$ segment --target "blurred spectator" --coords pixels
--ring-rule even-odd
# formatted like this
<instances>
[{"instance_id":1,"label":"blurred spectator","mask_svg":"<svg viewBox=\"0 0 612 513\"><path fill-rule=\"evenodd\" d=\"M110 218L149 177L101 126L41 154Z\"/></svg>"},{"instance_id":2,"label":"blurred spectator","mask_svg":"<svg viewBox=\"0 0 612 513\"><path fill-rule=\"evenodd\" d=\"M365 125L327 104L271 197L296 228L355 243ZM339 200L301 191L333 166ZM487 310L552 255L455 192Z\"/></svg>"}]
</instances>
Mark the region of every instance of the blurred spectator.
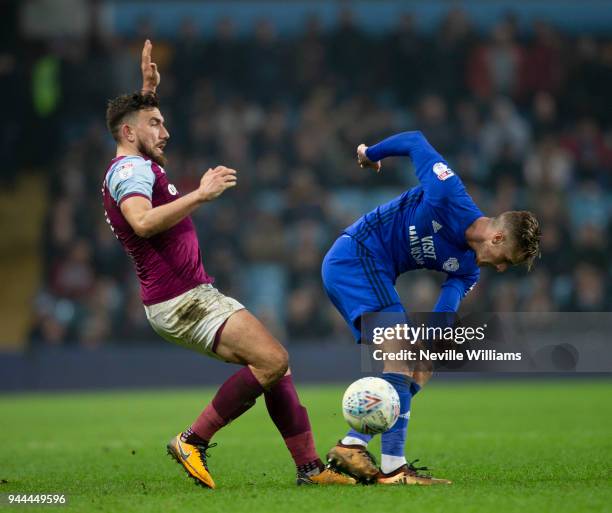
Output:
<instances>
[{"instance_id":1,"label":"blurred spectator","mask_svg":"<svg viewBox=\"0 0 612 513\"><path fill-rule=\"evenodd\" d=\"M571 311L606 311L610 309L610 305L606 294L607 280L605 280L603 272L597 268L587 263L580 263L576 268L574 274L574 286L570 306Z\"/></svg>"},{"instance_id":2,"label":"blurred spectator","mask_svg":"<svg viewBox=\"0 0 612 513\"><path fill-rule=\"evenodd\" d=\"M266 105L279 98L287 88L287 75L284 71L287 67L287 62L283 44L279 41L273 24L268 20L259 20L255 28L254 38L248 48L247 66L248 86L248 97L255 99Z\"/></svg>"},{"instance_id":3,"label":"blurred spectator","mask_svg":"<svg viewBox=\"0 0 612 513\"><path fill-rule=\"evenodd\" d=\"M418 94L422 94L426 77L420 73L415 73L416 70L421 70L426 62L427 50L424 39L417 33L414 16L405 14L400 17L396 30L389 36L389 40L383 42L383 46L379 51L379 74L383 77L387 77L397 90L398 99L403 102L411 103Z\"/></svg>"},{"instance_id":4,"label":"blurred spectator","mask_svg":"<svg viewBox=\"0 0 612 513\"><path fill-rule=\"evenodd\" d=\"M321 70L329 69L329 48L325 42L320 19L314 16L310 16L307 20L305 25L303 34L297 38L294 46L293 65L293 77L287 77L287 79L293 79L293 87L305 93L317 86L323 81L329 78L321 75Z\"/></svg>"},{"instance_id":5,"label":"blurred spectator","mask_svg":"<svg viewBox=\"0 0 612 513\"><path fill-rule=\"evenodd\" d=\"M84 299L91 292L94 282L95 276L91 261L92 257L91 251L91 247L88 241L81 239L73 242L73 244L67 252L65 258L57 262L51 273L50 283L52 292L58 296L73 299L80 300Z\"/></svg>"},{"instance_id":6,"label":"blurred spectator","mask_svg":"<svg viewBox=\"0 0 612 513\"><path fill-rule=\"evenodd\" d=\"M170 79L180 87L185 84L192 84L202 77L206 72L208 63L204 61L204 57L205 45L200 35L198 27L193 19L187 18L182 22L176 42L174 46L174 57L171 62L171 70ZM156 43L156 53L157 51L157 41Z\"/></svg>"},{"instance_id":7,"label":"blurred spectator","mask_svg":"<svg viewBox=\"0 0 612 513\"><path fill-rule=\"evenodd\" d=\"M505 97L498 97L492 102L489 117L482 127L481 136L482 152L489 162L494 162L505 152L514 159L522 158L529 147L531 131L527 121L523 118L509 98Z\"/></svg>"},{"instance_id":8,"label":"blurred spectator","mask_svg":"<svg viewBox=\"0 0 612 513\"><path fill-rule=\"evenodd\" d=\"M580 120L576 125L576 129L572 134L567 136L563 142L565 147L570 151L576 162L577 166L577 171L586 179L591 178L596 180L603 184L609 184L612 167L612 148L605 144L598 122L592 117L588 117Z\"/></svg>"},{"instance_id":9,"label":"blurred spectator","mask_svg":"<svg viewBox=\"0 0 612 513\"><path fill-rule=\"evenodd\" d=\"M323 297L317 286L313 284L296 288L290 293L288 298L287 325L288 334L291 340L300 339L304 339L310 337L323 337L329 333L329 325L325 316L324 310L320 308L321 302L327 299Z\"/></svg>"},{"instance_id":10,"label":"blurred spectator","mask_svg":"<svg viewBox=\"0 0 612 513\"><path fill-rule=\"evenodd\" d=\"M429 94L422 98L418 106L416 124L420 130L422 130L430 142L440 153L445 154L454 152L456 140L456 131L448 118L447 106L445 100L438 95Z\"/></svg>"},{"instance_id":11,"label":"blurred spectator","mask_svg":"<svg viewBox=\"0 0 612 513\"><path fill-rule=\"evenodd\" d=\"M244 71L247 63L247 49L245 44L237 37L235 25L230 18L223 18L218 22L214 38L208 42L204 58L204 75L212 78L218 93L222 96L240 89L243 84L248 83L248 77ZM186 84L179 84L180 88Z\"/></svg>"},{"instance_id":12,"label":"blurred spectator","mask_svg":"<svg viewBox=\"0 0 612 513\"><path fill-rule=\"evenodd\" d=\"M449 101L456 101L467 93L466 75L465 70L471 48L476 38L472 28L470 20L465 11L460 8L451 8L447 16L443 19L435 37L432 42L427 41L427 46L431 46L433 53L429 54L425 51L425 57L430 57L432 62L437 62L434 67L426 59L420 63L424 66L417 68L419 72L423 71L425 81L423 89L427 91L435 91Z\"/></svg>"},{"instance_id":13,"label":"blurred spectator","mask_svg":"<svg viewBox=\"0 0 612 513\"><path fill-rule=\"evenodd\" d=\"M534 136L538 139L547 135L553 134L561 128L559 124L557 103L555 97L550 93L543 91L538 91L533 98L532 115L531 123L533 128Z\"/></svg>"},{"instance_id":14,"label":"blurred spectator","mask_svg":"<svg viewBox=\"0 0 612 513\"><path fill-rule=\"evenodd\" d=\"M563 190L569 186L572 178L573 164L570 154L563 149L553 135L547 135L541 140L537 146L527 157L525 162L524 173L526 183L534 189L544 189Z\"/></svg>"},{"instance_id":15,"label":"blurred spectator","mask_svg":"<svg viewBox=\"0 0 612 513\"><path fill-rule=\"evenodd\" d=\"M371 62L371 58L375 55L369 41L370 37L356 24L353 13L348 7L344 7L339 11L338 22L329 39L329 46L331 50L331 68L342 89L342 93L350 94L356 91L362 91L365 84L376 83L372 76L368 81L369 74L356 72L362 68L364 63Z\"/></svg>"},{"instance_id":16,"label":"blurred spectator","mask_svg":"<svg viewBox=\"0 0 612 513\"><path fill-rule=\"evenodd\" d=\"M520 85L523 93L529 94L538 91L547 92L553 94L557 92L561 86L563 77L565 73L562 43L558 34L553 27L543 21L539 20L534 23L533 28L534 37L532 42L528 47L524 55L523 69L520 76L522 81Z\"/></svg>"},{"instance_id":17,"label":"blurred spectator","mask_svg":"<svg viewBox=\"0 0 612 513\"><path fill-rule=\"evenodd\" d=\"M476 96L485 100L497 95L515 96L520 92L521 76L520 72L522 68L525 51L516 41L513 27L508 20L504 20L495 26L491 34L489 41L472 49L467 68L467 80L470 91Z\"/></svg>"}]
</instances>

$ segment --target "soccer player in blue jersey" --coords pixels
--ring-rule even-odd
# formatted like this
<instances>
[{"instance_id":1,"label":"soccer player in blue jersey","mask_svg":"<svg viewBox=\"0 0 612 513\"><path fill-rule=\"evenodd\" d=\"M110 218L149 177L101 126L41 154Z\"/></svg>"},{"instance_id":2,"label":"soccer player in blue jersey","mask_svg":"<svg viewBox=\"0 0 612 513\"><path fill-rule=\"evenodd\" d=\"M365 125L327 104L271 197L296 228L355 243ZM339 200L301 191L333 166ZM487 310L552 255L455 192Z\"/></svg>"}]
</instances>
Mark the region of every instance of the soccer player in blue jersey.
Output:
<instances>
[{"instance_id":1,"label":"soccer player in blue jersey","mask_svg":"<svg viewBox=\"0 0 612 513\"><path fill-rule=\"evenodd\" d=\"M405 272L424 268L447 273L434 312L456 312L462 299L478 283L480 266L491 266L501 273L513 265L525 264L529 270L539 253L540 226L532 213L525 211L507 211L496 217L486 217L474 203L459 177L418 130L394 135L371 147L360 145L357 149L357 159L361 167L380 171L382 159L392 156L408 156L413 163L420 184L363 216L343 232L326 255L322 267L323 282L328 296L349 325L356 340L361 341L361 317L368 312L406 312L394 287L397 277ZM404 451L411 399L431 377L431 372L410 370L406 363L384 360L383 378L393 385L400 397L400 417L394 426L382 435L382 456L379 470L366 447L372 437L352 430L327 454L331 465L361 481L383 484L451 484L448 480L435 478L424 474L406 460Z\"/></svg>"}]
</instances>

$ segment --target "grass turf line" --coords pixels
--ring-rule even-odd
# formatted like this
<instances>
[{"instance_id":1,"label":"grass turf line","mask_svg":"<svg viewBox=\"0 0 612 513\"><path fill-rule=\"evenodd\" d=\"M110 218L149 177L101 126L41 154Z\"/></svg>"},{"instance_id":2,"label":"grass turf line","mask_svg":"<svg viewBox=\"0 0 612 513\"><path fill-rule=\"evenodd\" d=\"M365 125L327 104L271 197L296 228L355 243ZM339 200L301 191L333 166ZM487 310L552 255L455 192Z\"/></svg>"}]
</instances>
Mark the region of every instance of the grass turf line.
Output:
<instances>
[{"instance_id":1,"label":"grass turf line","mask_svg":"<svg viewBox=\"0 0 612 513\"><path fill-rule=\"evenodd\" d=\"M165 453L165 445L171 437L190 423L213 394L213 390L83 393L0 396L0 481L0 493L68 493L70 503L58 511L109 512L284 512L425 511L482 512L584 512L611 511L612 495L612 381L580 382L514 382L467 384L434 384L425 388L413 401L407 449L408 456L434 468L434 474L455 481L451 487L295 487L294 468L282 440L268 418L263 401L214 437L219 446L211 450L210 469L219 489L212 491L197 487ZM321 457L347 429L339 410L343 386L298 387L304 404L308 407ZM41 511L44 506L2 506L7 511ZM378 438L370 447L379 456Z\"/></svg>"}]
</instances>

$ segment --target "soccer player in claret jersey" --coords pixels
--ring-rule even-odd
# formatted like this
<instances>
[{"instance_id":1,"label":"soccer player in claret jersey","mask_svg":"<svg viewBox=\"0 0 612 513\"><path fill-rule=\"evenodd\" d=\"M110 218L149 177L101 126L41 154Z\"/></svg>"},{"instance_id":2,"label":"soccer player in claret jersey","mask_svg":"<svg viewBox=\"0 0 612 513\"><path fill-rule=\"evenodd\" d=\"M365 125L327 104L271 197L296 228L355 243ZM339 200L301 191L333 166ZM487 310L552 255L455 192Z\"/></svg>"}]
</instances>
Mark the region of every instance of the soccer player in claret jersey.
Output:
<instances>
[{"instance_id":1,"label":"soccer player in claret jersey","mask_svg":"<svg viewBox=\"0 0 612 513\"><path fill-rule=\"evenodd\" d=\"M428 142L421 132L415 131L394 135L371 147L361 145L356 149L359 166L381 171L381 159L392 156L408 156L412 161L420 184L362 217L344 231L326 255L322 267L323 282L329 297L349 325L357 341L361 340L361 316L367 312L405 312L394 285L399 274L424 268L446 273L447 277L443 284L434 312L456 312L462 299L479 280L479 266L490 266L501 272L514 265L525 264L529 270L539 253L540 226L532 213L525 211L509 211L492 218L484 216L467 192L461 180L444 159ZM434 478L407 462L404 451L411 399L431 377L431 371L409 369L405 362L385 360L382 377L394 386L400 396L400 416L395 425L382 435L381 468L377 467L366 446L372 437L352 430L327 454L331 465L361 481L383 484L451 484L448 480Z\"/></svg>"},{"instance_id":2,"label":"soccer player in claret jersey","mask_svg":"<svg viewBox=\"0 0 612 513\"><path fill-rule=\"evenodd\" d=\"M288 366L288 353L265 327L236 300L225 296L212 286L212 280L204 270L198 241L190 213L237 184L237 171L219 165L204 173L196 190L181 196L166 174L164 150L169 138L155 92L161 78L156 66L151 61L152 44L147 39L142 54L143 91L109 100L106 116L108 127L117 144L116 156L106 170L102 190L106 218L118 239L134 263L140 283L145 312L152 327L164 339L215 358L244 366L220 386L214 397L191 426L170 440L167 450L198 483L214 489L215 485L207 465L207 450L211 447L210 440L217 431L252 407L259 396L263 395L270 417L280 432L297 467L297 484L354 484L355 480L323 465L316 452L307 412L299 401Z\"/></svg>"}]
</instances>

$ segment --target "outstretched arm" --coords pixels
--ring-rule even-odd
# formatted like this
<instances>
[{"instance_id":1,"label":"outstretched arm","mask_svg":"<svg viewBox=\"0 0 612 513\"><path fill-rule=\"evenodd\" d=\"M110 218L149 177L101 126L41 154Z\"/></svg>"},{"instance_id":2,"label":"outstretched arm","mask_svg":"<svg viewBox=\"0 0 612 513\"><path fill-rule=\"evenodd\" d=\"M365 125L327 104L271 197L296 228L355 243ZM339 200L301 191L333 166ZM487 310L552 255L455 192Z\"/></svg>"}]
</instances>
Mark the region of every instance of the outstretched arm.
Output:
<instances>
[{"instance_id":1,"label":"outstretched arm","mask_svg":"<svg viewBox=\"0 0 612 513\"><path fill-rule=\"evenodd\" d=\"M444 159L431 145L420 131L409 131L394 135L370 147L361 144L357 150L357 155L359 166L373 168L378 172L381 168L381 160L391 156L407 156L412 160L417 176L424 188L428 197L434 201L454 194L458 194L463 187L460 180L450 168Z\"/></svg>"},{"instance_id":2,"label":"outstretched arm","mask_svg":"<svg viewBox=\"0 0 612 513\"><path fill-rule=\"evenodd\" d=\"M202 176L199 188L173 201L153 208L150 199L141 194L135 195L127 194L124 200L119 199L121 212L136 234L141 237L147 238L169 229L177 224L203 203L215 199L227 189L236 185L236 171L223 166L219 166L214 169L210 169Z\"/></svg>"},{"instance_id":3,"label":"outstretched arm","mask_svg":"<svg viewBox=\"0 0 612 513\"><path fill-rule=\"evenodd\" d=\"M359 163L364 167L375 167L371 164L377 165L379 170L381 160L391 156L406 156L411 158L416 166L424 160L430 160L433 158L441 159L441 157L431 145L420 131L407 131L391 136L372 146L368 147L362 144L357 149Z\"/></svg>"},{"instance_id":4,"label":"outstretched arm","mask_svg":"<svg viewBox=\"0 0 612 513\"><path fill-rule=\"evenodd\" d=\"M414 160L425 154L437 153L420 131L407 131L391 136L387 138L375 145L368 148L365 153L369 160L374 161L379 161L387 157L394 156L407 156Z\"/></svg>"},{"instance_id":5,"label":"outstretched arm","mask_svg":"<svg viewBox=\"0 0 612 513\"><path fill-rule=\"evenodd\" d=\"M155 63L151 62L152 44L148 38L144 44L142 52L141 63L141 69L143 82L142 89L142 94L151 93L155 94L160 82L160 74Z\"/></svg>"}]
</instances>

